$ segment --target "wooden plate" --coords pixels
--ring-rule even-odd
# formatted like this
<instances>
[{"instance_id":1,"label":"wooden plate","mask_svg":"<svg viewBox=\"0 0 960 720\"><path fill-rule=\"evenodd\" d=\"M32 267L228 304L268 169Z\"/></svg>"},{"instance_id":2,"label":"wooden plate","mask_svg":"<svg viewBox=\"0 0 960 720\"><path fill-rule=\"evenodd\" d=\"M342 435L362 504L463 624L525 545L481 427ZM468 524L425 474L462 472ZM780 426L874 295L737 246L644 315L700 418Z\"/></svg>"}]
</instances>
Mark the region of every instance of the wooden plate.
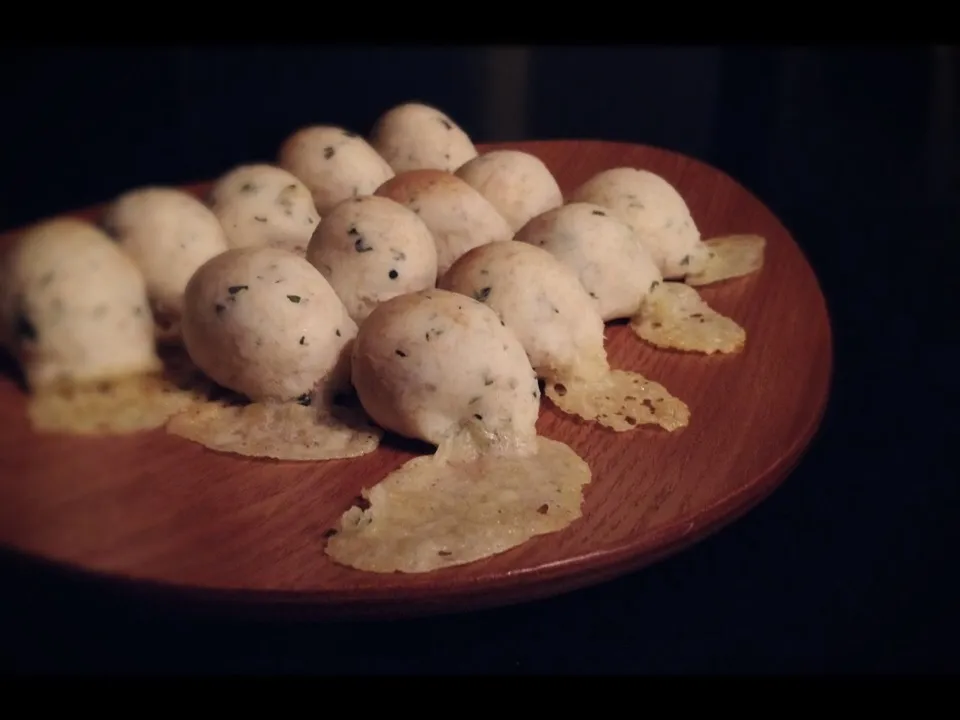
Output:
<instances>
[{"instance_id":1,"label":"wooden plate","mask_svg":"<svg viewBox=\"0 0 960 720\"><path fill-rule=\"evenodd\" d=\"M336 566L323 554L323 535L365 484L373 484L413 455L402 443L390 440L374 454L360 460L319 463L279 463L219 454L158 431L125 438L83 439L34 435L25 419L25 397L9 369L0 381L0 467L0 542L8 548L130 587L231 610L346 616L398 616L457 611L525 601L585 586L637 569L693 543L735 519L772 491L789 473L814 435L826 404L832 365L831 332L825 303L812 270L785 228L757 199L726 175L697 161L657 148L594 141L544 141L482 147L514 147L541 157L567 192L603 169L626 165L649 169L672 182L687 201L704 237L751 232L768 238L765 267L756 275L701 289L706 301L747 328L746 349L736 357L709 357L654 350L641 343L624 323L610 325L607 345L612 366L640 371L688 403L692 413L690 426L673 434L641 429L620 435L561 414L545 398L538 426L543 435L569 443L591 466L595 479L586 489L583 517L562 533L539 537L518 548L485 561L423 575L376 575ZM100 207L73 214L93 218ZM208 185L188 186L200 194Z\"/></svg>"}]
</instances>

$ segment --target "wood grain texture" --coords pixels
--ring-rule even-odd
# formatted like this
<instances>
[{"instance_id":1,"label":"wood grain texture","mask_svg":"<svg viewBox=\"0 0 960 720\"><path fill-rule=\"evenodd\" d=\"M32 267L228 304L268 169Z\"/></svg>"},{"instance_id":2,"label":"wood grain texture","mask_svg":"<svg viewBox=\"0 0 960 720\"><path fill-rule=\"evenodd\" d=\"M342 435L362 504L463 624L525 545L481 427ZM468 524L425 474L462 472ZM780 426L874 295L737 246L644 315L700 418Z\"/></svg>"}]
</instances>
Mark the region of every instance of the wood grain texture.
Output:
<instances>
[{"instance_id":1,"label":"wood grain texture","mask_svg":"<svg viewBox=\"0 0 960 720\"><path fill-rule=\"evenodd\" d=\"M673 183L685 198L704 237L752 232L768 238L765 266L759 274L700 289L705 301L746 328L746 349L737 356L709 357L657 350L644 345L623 322L608 325L607 346L612 367L638 371L659 382L690 405L691 425L673 435L645 427L622 435L559 413L544 397L538 428L543 435L569 443L590 465L595 479L586 489L583 517L562 533L536 538L523 546L488 560L424 575L373 575L337 566L323 554L323 534L365 485L373 484L413 455L410 444L389 437L377 453L358 460L317 463L278 463L218 454L160 431L124 438L83 439L33 434L26 420L24 395L8 366L0 385L0 543L11 549L139 590L233 611L331 616L397 617L489 607L542 597L588 585L639 568L695 542L738 517L772 491L793 468L816 431L828 398L832 364L831 332L825 302L811 268L785 228L756 198L720 171L672 152L640 146L594 141L544 141L481 146L518 148L542 158L567 193L600 170L627 165L652 170ZM93 218L101 207L70 214ZM208 186L200 183L188 187L199 194Z\"/></svg>"}]
</instances>

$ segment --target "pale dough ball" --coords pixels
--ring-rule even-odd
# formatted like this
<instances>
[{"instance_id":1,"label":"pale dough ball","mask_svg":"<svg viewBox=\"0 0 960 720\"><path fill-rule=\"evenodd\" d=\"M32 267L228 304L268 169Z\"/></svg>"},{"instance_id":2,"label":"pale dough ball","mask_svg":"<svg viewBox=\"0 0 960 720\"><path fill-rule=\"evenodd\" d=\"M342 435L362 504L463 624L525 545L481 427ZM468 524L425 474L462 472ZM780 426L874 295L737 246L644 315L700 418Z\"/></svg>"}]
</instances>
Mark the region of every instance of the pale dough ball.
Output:
<instances>
[{"instance_id":1,"label":"pale dough ball","mask_svg":"<svg viewBox=\"0 0 960 720\"><path fill-rule=\"evenodd\" d=\"M516 335L525 349L533 367L544 377L576 375L582 363L607 365L603 341L604 325L595 305L573 272L544 249L524 243L510 242L485 245L472 250L459 259L439 283L439 287L471 297L491 307Z\"/></svg>"},{"instance_id":2,"label":"pale dough ball","mask_svg":"<svg viewBox=\"0 0 960 720\"><path fill-rule=\"evenodd\" d=\"M438 109L419 103L406 103L390 109L377 120L371 133L371 145L390 165L396 173L422 169L434 169L453 172L463 164L477 156L477 150L468 135L452 120Z\"/></svg>"},{"instance_id":3,"label":"pale dough ball","mask_svg":"<svg viewBox=\"0 0 960 720\"><path fill-rule=\"evenodd\" d=\"M229 246L233 248L263 246L274 247L302 255L320 219L309 190L296 176L281 168L266 164L240 165L219 178L210 191L209 200L212 210L225 230Z\"/></svg>"},{"instance_id":4,"label":"pale dough ball","mask_svg":"<svg viewBox=\"0 0 960 720\"><path fill-rule=\"evenodd\" d=\"M651 255L636 239L633 231L609 211L597 205L586 203L570 203L537 216L527 223L515 236L515 240L543 248L574 272L594 302L604 321L633 316L639 311L643 298L663 279Z\"/></svg>"},{"instance_id":5,"label":"pale dough ball","mask_svg":"<svg viewBox=\"0 0 960 720\"><path fill-rule=\"evenodd\" d=\"M362 325L353 350L352 382L367 413L381 426L400 435L438 445L455 434L468 423L479 422L487 433L533 441L539 409L539 391L536 377L518 338L502 324L495 313L480 303L457 294L434 289L398 296L378 306Z\"/></svg>"},{"instance_id":6,"label":"pale dough ball","mask_svg":"<svg viewBox=\"0 0 960 720\"><path fill-rule=\"evenodd\" d=\"M329 126L312 126L298 130L286 139L280 148L278 164L299 178L310 190L317 210L321 216L326 214L333 206L348 198L372 194L376 188L395 175L390 165L359 135L339 127Z\"/></svg>"},{"instance_id":7,"label":"pale dough ball","mask_svg":"<svg viewBox=\"0 0 960 720\"><path fill-rule=\"evenodd\" d=\"M328 383L342 383L344 372L348 378L349 346L358 329L334 291L320 273L303 258L279 249L260 247L233 249L212 259L199 269L187 286L183 330L184 343L191 358L203 372L220 385L246 396L253 401L287 401L301 397Z\"/></svg>"},{"instance_id":8,"label":"pale dough ball","mask_svg":"<svg viewBox=\"0 0 960 720\"><path fill-rule=\"evenodd\" d=\"M146 282L133 260L113 242L107 234L90 223L70 218L59 218L34 225L5 250L0 279L0 319L4 344L21 366L32 391L61 382L81 383L157 371L160 365L155 349L154 324L149 307Z\"/></svg>"},{"instance_id":9,"label":"pale dough ball","mask_svg":"<svg viewBox=\"0 0 960 720\"><path fill-rule=\"evenodd\" d=\"M144 277L160 338L177 338L185 288L191 276L204 262L228 249L226 237L218 219L200 200L185 192L173 188L150 187L127 192L116 199L103 215L102 225L136 263Z\"/></svg>"},{"instance_id":10,"label":"pale dough ball","mask_svg":"<svg viewBox=\"0 0 960 720\"><path fill-rule=\"evenodd\" d=\"M563 195L558 183L544 163L534 155L514 150L495 150L483 154L467 162L456 171L456 175L484 196L510 224L512 230L516 232L532 218L563 204Z\"/></svg>"},{"instance_id":11,"label":"pale dough ball","mask_svg":"<svg viewBox=\"0 0 960 720\"><path fill-rule=\"evenodd\" d=\"M419 291L435 286L437 274L437 251L433 236L422 220L412 211L390 199L377 196L366 196L345 201L334 207L323 219L310 242L306 259L323 274L344 303L352 319L359 325L379 303L401 294Z\"/></svg>"},{"instance_id":12,"label":"pale dough ball","mask_svg":"<svg viewBox=\"0 0 960 720\"><path fill-rule=\"evenodd\" d=\"M388 198L405 206L418 215L430 230L436 243L438 263L438 276L442 276L459 257L470 249L484 244L511 240L514 235L508 223L484 197L465 182L451 173L437 170L415 170L399 174L376 190L376 195Z\"/></svg>"},{"instance_id":13,"label":"pale dough ball","mask_svg":"<svg viewBox=\"0 0 960 720\"><path fill-rule=\"evenodd\" d=\"M699 231L684 200L674 187L663 178L651 172L627 167L621 167L601 172L576 189L568 198L568 202L588 202L608 208L635 231L637 238L650 252L663 276L669 279L682 277L698 268L706 258L706 250L702 243Z\"/></svg>"}]
</instances>

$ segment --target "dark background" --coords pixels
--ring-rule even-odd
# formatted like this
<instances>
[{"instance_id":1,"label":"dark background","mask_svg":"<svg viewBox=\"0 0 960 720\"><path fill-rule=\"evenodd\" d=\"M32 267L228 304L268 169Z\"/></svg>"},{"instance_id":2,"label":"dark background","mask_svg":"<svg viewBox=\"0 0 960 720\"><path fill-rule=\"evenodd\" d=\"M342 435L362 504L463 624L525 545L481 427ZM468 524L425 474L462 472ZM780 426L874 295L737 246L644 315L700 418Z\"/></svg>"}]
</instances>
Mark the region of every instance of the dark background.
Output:
<instances>
[{"instance_id":1,"label":"dark background","mask_svg":"<svg viewBox=\"0 0 960 720\"><path fill-rule=\"evenodd\" d=\"M385 624L246 623L222 618L200 618L114 596L106 591L5 559L0 597L0 659L13 671L569 673L958 671L957 640L958 464L947 443L957 443L958 353L956 310L960 116L960 52L951 46L892 49L792 48L696 48L371 48L19 49L2 51L0 226L6 228L109 198L138 185L208 179L243 161L271 161L282 138L301 125L331 122L366 133L380 112L414 98L441 107L477 141L559 138L595 138L655 144L695 156L735 176L778 214L807 254L827 294L837 346L833 395L822 430L801 466L771 498L736 524L682 554L626 578L543 602L467 615Z\"/></svg>"}]
</instances>

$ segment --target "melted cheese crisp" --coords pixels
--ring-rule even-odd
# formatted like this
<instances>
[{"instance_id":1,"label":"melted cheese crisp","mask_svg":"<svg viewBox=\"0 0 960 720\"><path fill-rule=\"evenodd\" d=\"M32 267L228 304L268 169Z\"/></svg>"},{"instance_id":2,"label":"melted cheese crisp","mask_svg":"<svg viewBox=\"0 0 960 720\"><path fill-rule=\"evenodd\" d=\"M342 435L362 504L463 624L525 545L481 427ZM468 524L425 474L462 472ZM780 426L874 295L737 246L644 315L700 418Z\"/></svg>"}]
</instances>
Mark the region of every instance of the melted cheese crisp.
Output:
<instances>
[{"instance_id":1,"label":"melted cheese crisp","mask_svg":"<svg viewBox=\"0 0 960 720\"><path fill-rule=\"evenodd\" d=\"M711 309L700 297L696 290L682 283L664 282L647 295L640 313L631 320L631 328L641 338L658 347L709 354L737 352L743 348L746 338L745 330L735 322Z\"/></svg>"},{"instance_id":2,"label":"melted cheese crisp","mask_svg":"<svg viewBox=\"0 0 960 720\"><path fill-rule=\"evenodd\" d=\"M383 432L364 421L361 414L320 404L316 407L295 403L257 403L235 405L220 401L195 405L171 419L167 426L167 431L216 451L254 457L291 461L311 461L357 457L375 451Z\"/></svg>"},{"instance_id":3,"label":"melted cheese crisp","mask_svg":"<svg viewBox=\"0 0 960 720\"><path fill-rule=\"evenodd\" d=\"M693 286L702 286L748 275L760 270L763 267L766 241L763 237L756 235L732 235L710 239L704 242L708 252L702 269L695 273L688 274L685 278L686 283Z\"/></svg>"},{"instance_id":4,"label":"melted cheese crisp","mask_svg":"<svg viewBox=\"0 0 960 720\"><path fill-rule=\"evenodd\" d=\"M440 283L441 287L475 298L491 307L520 340L537 374L545 379L547 396L562 410L618 431L629 430L639 425L656 424L670 431L687 425L689 418L688 407L661 386L634 372L610 370L604 346L604 324L596 305L572 271L547 251L523 242L489 244L473 249L458 260Z\"/></svg>"},{"instance_id":5,"label":"melted cheese crisp","mask_svg":"<svg viewBox=\"0 0 960 720\"><path fill-rule=\"evenodd\" d=\"M353 379L363 405L378 423L404 435L437 444L437 453L412 459L371 488L363 489L360 502L344 512L326 545L326 554L338 563L366 571L421 573L480 560L519 546L535 536L563 530L581 516L582 489L591 479L590 467L567 445L536 436L539 394L534 373L516 336L502 325L494 312L475 300L439 289L399 296L378 306L361 327L356 344Z\"/></svg>"}]
</instances>

